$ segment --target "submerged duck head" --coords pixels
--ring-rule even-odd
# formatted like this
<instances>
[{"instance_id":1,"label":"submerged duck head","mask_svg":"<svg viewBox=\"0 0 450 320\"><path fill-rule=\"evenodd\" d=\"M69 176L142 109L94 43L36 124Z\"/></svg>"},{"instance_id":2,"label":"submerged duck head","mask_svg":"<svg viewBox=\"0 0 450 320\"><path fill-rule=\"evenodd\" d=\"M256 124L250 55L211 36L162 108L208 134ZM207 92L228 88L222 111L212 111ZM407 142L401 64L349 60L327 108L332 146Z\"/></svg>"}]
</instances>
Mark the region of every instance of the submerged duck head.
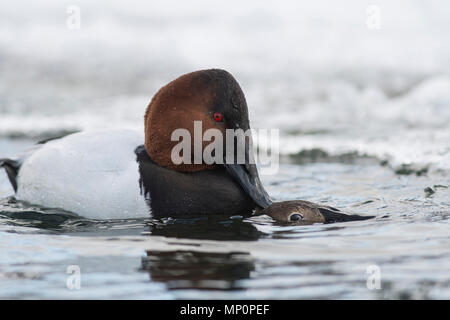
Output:
<instances>
[{"instance_id":1,"label":"submerged duck head","mask_svg":"<svg viewBox=\"0 0 450 320\"><path fill-rule=\"evenodd\" d=\"M271 204L271 200L260 181L257 169L252 159L251 135L247 135L242 141L244 145L239 145L240 141L236 136L227 135L227 129L248 131L250 128L247 103L243 92L239 85L232 75L226 71L217 69L210 69L193 72L183 75L164 86L153 97L145 113L145 149L152 160L161 167L180 172L195 172L212 169L223 165L227 171L259 207L266 208ZM208 163L202 158L203 153L216 137L207 138L209 129L217 129L222 135L223 156L214 154L216 160ZM180 129L190 134L190 142L185 143L186 148L181 151L184 161L176 164L173 159L174 152L181 152L177 147L180 143L180 137L176 134ZM243 151L245 157L239 162L238 151ZM227 149L230 145L234 146L233 150Z\"/></svg>"}]
</instances>

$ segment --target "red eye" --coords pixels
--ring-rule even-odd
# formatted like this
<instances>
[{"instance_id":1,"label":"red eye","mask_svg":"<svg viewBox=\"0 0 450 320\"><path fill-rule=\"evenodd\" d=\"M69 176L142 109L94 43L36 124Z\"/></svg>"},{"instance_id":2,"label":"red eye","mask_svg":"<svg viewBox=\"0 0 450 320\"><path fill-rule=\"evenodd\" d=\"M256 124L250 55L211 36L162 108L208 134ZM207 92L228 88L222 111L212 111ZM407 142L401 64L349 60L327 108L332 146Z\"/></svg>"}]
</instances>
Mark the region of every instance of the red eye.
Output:
<instances>
[{"instance_id":1,"label":"red eye","mask_svg":"<svg viewBox=\"0 0 450 320\"><path fill-rule=\"evenodd\" d=\"M214 120L218 122L221 122L223 119L223 117L221 113L215 112L213 115Z\"/></svg>"}]
</instances>

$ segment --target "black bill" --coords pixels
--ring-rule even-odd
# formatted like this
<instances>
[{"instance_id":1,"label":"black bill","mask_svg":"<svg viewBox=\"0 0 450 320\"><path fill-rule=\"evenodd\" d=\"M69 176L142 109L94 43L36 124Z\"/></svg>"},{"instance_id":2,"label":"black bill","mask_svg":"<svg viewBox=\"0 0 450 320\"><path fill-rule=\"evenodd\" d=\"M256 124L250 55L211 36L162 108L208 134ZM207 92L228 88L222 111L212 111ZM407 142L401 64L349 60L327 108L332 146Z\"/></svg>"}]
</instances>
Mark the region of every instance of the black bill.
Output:
<instances>
[{"instance_id":1,"label":"black bill","mask_svg":"<svg viewBox=\"0 0 450 320\"><path fill-rule=\"evenodd\" d=\"M272 201L263 186L259 178L257 168L255 164L232 164L224 163L224 165L229 174L237 181L248 195L253 199L256 204L262 208L266 208L272 204Z\"/></svg>"}]
</instances>

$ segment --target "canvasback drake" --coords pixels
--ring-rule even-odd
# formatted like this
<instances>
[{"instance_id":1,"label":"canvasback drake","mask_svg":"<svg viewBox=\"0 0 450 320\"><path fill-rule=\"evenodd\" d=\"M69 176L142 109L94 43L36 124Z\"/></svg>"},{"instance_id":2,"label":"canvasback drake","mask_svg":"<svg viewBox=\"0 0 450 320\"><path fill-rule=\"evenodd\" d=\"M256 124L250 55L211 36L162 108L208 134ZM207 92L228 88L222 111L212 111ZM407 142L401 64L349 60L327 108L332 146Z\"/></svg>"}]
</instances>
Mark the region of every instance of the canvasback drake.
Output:
<instances>
[{"instance_id":1,"label":"canvasback drake","mask_svg":"<svg viewBox=\"0 0 450 320\"><path fill-rule=\"evenodd\" d=\"M249 161L253 151L245 144L245 163L237 164L225 157L221 163L208 164L204 162L175 164L170 155L177 142L170 138L175 129L186 129L191 135L195 134L194 121L201 121L203 133L209 129L218 129L224 136L227 129L241 129L245 131L250 129L246 99L239 85L232 75L224 70L212 69L193 72L183 75L164 86L155 94L146 110L144 120L145 128L144 132L120 129L76 133L42 143L24 157L17 159L0 159L0 167L4 167L15 192L15 199L51 208L60 208L91 219L109 219L162 217L186 215L239 215L248 216L254 213L267 214L276 220L283 221L328 222L330 215L336 221L348 221L348 216L335 209L301 201L273 203L259 179L257 166Z\"/></svg>"},{"instance_id":2,"label":"canvasback drake","mask_svg":"<svg viewBox=\"0 0 450 320\"><path fill-rule=\"evenodd\" d=\"M105 219L196 214L213 214L250 215L258 207L264 208L270 205L271 201L262 184L255 164L246 163L241 165L232 163L216 164L174 164L171 159L171 150L179 142L170 140L174 129L183 128L194 132L193 121L202 121L203 131L213 127L225 133L225 129L250 129L246 100L240 86L231 74L223 70L211 69L193 72L183 75L164 86L154 95L145 113L145 133L120 129L76 133L46 142L25 157L17 160L3 159L0 163L5 169L16 192L15 199L47 207L64 209L92 219Z\"/></svg>"}]
</instances>

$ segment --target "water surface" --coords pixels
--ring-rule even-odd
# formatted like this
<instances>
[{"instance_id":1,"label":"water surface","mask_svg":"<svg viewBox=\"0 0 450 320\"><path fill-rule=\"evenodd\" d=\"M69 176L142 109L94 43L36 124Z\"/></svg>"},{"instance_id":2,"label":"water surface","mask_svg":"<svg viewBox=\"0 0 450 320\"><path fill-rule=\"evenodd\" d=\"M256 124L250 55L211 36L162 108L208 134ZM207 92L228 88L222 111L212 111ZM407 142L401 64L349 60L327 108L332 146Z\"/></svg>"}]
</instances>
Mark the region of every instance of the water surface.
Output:
<instances>
[{"instance_id":1,"label":"water surface","mask_svg":"<svg viewBox=\"0 0 450 320\"><path fill-rule=\"evenodd\" d=\"M143 130L143 113L154 93L163 85L183 73L206 68L225 68L235 76L246 94L252 128L280 129L281 168L277 175L261 177L274 200L301 199L327 204L349 212L377 216L372 220L334 224L301 226L279 224L266 217L215 217L186 219L93 221L56 209L41 208L15 201L5 174L0 171L0 298L125 299L230 298L235 299L296 298L367 299L450 298L450 245L449 226L450 204L450 46L449 3L445 1L377 1L383 19L378 31L367 29L367 3L351 0L336 4L319 0L312 3L256 1L212 3L206 0L141 2L75 1L81 10L81 30L67 29L67 4L57 0L1 2L0 8L0 157L14 156L43 139L83 130L118 127ZM81 267L81 290L70 290L66 286L69 265ZM374 265L380 269L381 289L369 290L366 281Z\"/></svg>"}]
</instances>

